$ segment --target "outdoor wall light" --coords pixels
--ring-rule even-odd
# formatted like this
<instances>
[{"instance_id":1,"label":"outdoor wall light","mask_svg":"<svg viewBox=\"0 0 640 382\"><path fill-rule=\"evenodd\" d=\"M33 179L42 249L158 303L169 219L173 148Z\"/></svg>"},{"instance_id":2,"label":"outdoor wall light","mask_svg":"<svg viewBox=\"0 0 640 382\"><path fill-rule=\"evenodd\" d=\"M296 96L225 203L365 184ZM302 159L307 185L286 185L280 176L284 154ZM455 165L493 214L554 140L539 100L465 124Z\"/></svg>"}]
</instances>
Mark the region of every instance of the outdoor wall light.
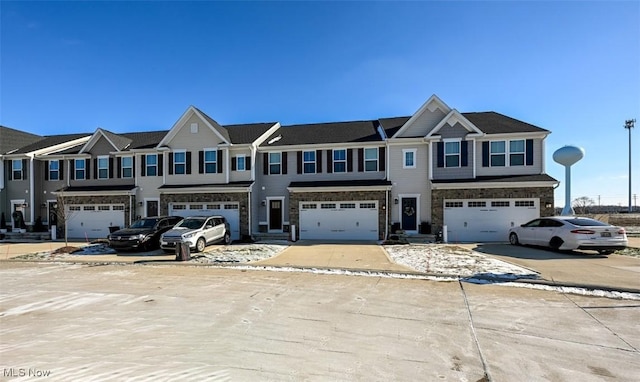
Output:
<instances>
[{"instance_id":1,"label":"outdoor wall light","mask_svg":"<svg viewBox=\"0 0 640 382\"><path fill-rule=\"evenodd\" d=\"M395 198L394 200L394 204L397 204L395 205L399 204L399 202L398 198Z\"/></svg>"},{"instance_id":2,"label":"outdoor wall light","mask_svg":"<svg viewBox=\"0 0 640 382\"><path fill-rule=\"evenodd\" d=\"M386 210L386 206L384 205L381 206L382 210Z\"/></svg>"},{"instance_id":3,"label":"outdoor wall light","mask_svg":"<svg viewBox=\"0 0 640 382\"><path fill-rule=\"evenodd\" d=\"M137 204L141 207L143 206L143 202L141 201Z\"/></svg>"},{"instance_id":4,"label":"outdoor wall light","mask_svg":"<svg viewBox=\"0 0 640 382\"><path fill-rule=\"evenodd\" d=\"M45 209L46 207L46 203L42 203L41 206L42 209Z\"/></svg>"},{"instance_id":5,"label":"outdoor wall light","mask_svg":"<svg viewBox=\"0 0 640 382\"><path fill-rule=\"evenodd\" d=\"M547 208L551 208L552 206L552 204L550 203L546 203L545 206Z\"/></svg>"},{"instance_id":6,"label":"outdoor wall light","mask_svg":"<svg viewBox=\"0 0 640 382\"><path fill-rule=\"evenodd\" d=\"M28 203L23 203L22 206L22 208L27 208L28 207Z\"/></svg>"},{"instance_id":7,"label":"outdoor wall light","mask_svg":"<svg viewBox=\"0 0 640 382\"><path fill-rule=\"evenodd\" d=\"M266 206L266 200L262 200L261 203L262 206Z\"/></svg>"}]
</instances>

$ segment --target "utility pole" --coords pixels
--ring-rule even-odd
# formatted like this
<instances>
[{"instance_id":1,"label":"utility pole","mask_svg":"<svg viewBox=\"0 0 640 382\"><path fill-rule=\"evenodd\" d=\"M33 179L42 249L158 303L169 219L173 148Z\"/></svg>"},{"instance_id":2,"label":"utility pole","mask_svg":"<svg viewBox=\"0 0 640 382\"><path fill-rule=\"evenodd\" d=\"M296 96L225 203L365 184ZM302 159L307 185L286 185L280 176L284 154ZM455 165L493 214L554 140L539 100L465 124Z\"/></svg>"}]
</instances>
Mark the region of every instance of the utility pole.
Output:
<instances>
[{"instance_id":1,"label":"utility pole","mask_svg":"<svg viewBox=\"0 0 640 382\"><path fill-rule=\"evenodd\" d=\"M632 178L631 165L632 161L631 146L631 130L634 126L636 119L625 120L624 128L629 130L629 178L628 210L629 213L632 213L632 204L631 200L632 196Z\"/></svg>"}]
</instances>

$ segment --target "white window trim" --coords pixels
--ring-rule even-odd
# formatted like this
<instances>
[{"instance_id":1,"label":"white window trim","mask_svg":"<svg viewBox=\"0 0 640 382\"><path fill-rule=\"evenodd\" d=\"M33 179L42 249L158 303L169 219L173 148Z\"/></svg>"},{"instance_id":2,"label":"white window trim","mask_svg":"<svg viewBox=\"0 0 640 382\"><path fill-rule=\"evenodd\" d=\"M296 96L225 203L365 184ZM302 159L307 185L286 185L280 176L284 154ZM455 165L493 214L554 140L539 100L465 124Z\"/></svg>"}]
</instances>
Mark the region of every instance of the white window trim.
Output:
<instances>
[{"instance_id":1,"label":"white window trim","mask_svg":"<svg viewBox=\"0 0 640 382\"><path fill-rule=\"evenodd\" d=\"M108 180L109 178L109 156L101 155L102 156L97 156L96 161L97 159L97 170L96 179L101 180ZM107 171L106 177L100 177L100 169L101 171L100 163L100 159L106 159L106 173Z\"/></svg>"},{"instance_id":2,"label":"white window trim","mask_svg":"<svg viewBox=\"0 0 640 382\"><path fill-rule=\"evenodd\" d=\"M187 173L187 165L186 150L182 149L176 149L178 150L173 150L172 154L173 158L173 167L172 172L173 170L173 175L186 175ZM175 154L177 154L178 153L183 153L184 155L184 162L177 162L176 159ZM179 164L183 164L184 166L184 172L179 174L176 170L176 165Z\"/></svg>"},{"instance_id":3,"label":"white window trim","mask_svg":"<svg viewBox=\"0 0 640 382\"><path fill-rule=\"evenodd\" d=\"M247 157L244 155L237 155L236 158L236 171L242 172L246 171L246 165ZM242 158L243 167L244 168L240 169L239 162L240 158Z\"/></svg>"},{"instance_id":4,"label":"white window trim","mask_svg":"<svg viewBox=\"0 0 640 382\"><path fill-rule=\"evenodd\" d=\"M268 164L269 172L268 170L269 175L281 175L283 171L282 161L283 157L282 152L269 152L268 155ZM279 172L277 173L272 173L271 170L271 166L276 164L279 165ZM272 159L271 154L279 154L279 161L277 162L272 162Z\"/></svg>"},{"instance_id":5,"label":"white window trim","mask_svg":"<svg viewBox=\"0 0 640 382\"><path fill-rule=\"evenodd\" d=\"M74 159L74 180L86 180L87 178L87 172L86 163L85 159ZM78 168L77 163L80 161L82 164L83 177L82 178L78 178L77 174Z\"/></svg>"},{"instance_id":6,"label":"white window trim","mask_svg":"<svg viewBox=\"0 0 640 382\"><path fill-rule=\"evenodd\" d=\"M508 143L505 148L508 161L507 159L506 161L507 167L526 167L526 158L527 160L526 151L526 139L513 139L506 142L508 142ZM513 154L522 155L523 159L523 164L521 165L512 165L511 162L511 155ZM516 142L519 141L523 142L523 150L520 152L511 152L511 142Z\"/></svg>"},{"instance_id":7,"label":"white window trim","mask_svg":"<svg viewBox=\"0 0 640 382\"><path fill-rule=\"evenodd\" d=\"M417 168L417 149L413 148L415 149L403 149L402 152L402 168L405 169L413 169ZM413 165L407 165L407 161L406 154L408 153L412 153L413 155Z\"/></svg>"},{"instance_id":8,"label":"white window trim","mask_svg":"<svg viewBox=\"0 0 640 382\"><path fill-rule=\"evenodd\" d=\"M60 162L57 160L49 160L48 163L49 163L48 168L48 177L49 181L56 181L60 180ZM58 175L57 179L52 179L52 171L55 171ZM52 163L56 163L58 167L56 170L52 170L51 167Z\"/></svg>"},{"instance_id":9,"label":"white window trim","mask_svg":"<svg viewBox=\"0 0 640 382\"><path fill-rule=\"evenodd\" d=\"M22 159L15 159L17 160L12 160L11 166L12 176L12 180L24 180L24 173L25 169L23 167L22 162L23 164ZM15 174L13 163L18 162L20 163L20 178L18 179L16 179Z\"/></svg>"},{"instance_id":10,"label":"white window trim","mask_svg":"<svg viewBox=\"0 0 640 382\"><path fill-rule=\"evenodd\" d=\"M133 166L134 161L133 156L122 156L121 159L120 174L122 179L131 179L135 176L133 176L134 172L133 170L134 164ZM130 158L131 160L131 166L129 167L125 167L124 160L124 158ZM124 175L124 169L126 168L130 168L131 170L131 176L128 177Z\"/></svg>"},{"instance_id":11,"label":"white window trim","mask_svg":"<svg viewBox=\"0 0 640 382\"><path fill-rule=\"evenodd\" d=\"M363 153L364 158L363 159L364 168L364 172L375 172L379 171L380 166L379 165L379 149L380 148L377 147L373 148L364 148ZM375 170L367 170L367 162L372 162L375 160L373 159L366 159L366 154L367 150L372 150L376 153L375 164L376 162ZM415 161L415 153L414 155L414 163Z\"/></svg>"},{"instance_id":12,"label":"white window trim","mask_svg":"<svg viewBox=\"0 0 640 382\"><path fill-rule=\"evenodd\" d=\"M335 173L346 173L348 172L347 165L347 149L333 149L332 152L332 172ZM335 152L337 152L338 151L344 151L345 156L344 154L345 159L343 160L336 160L335 157ZM336 163L344 163L344 171L336 171Z\"/></svg>"},{"instance_id":13,"label":"white window trim","mask_svg":"<svg viewBox=\"0 0 640 382\"><path fill-rule=\"evenodd\" d=\"M489 143L489 167L495 167L500 168L509 167L508 153L509 149L508 148L509 142L510 141L502 139L504 140L490 140ZM502 153L493 153L492 150L492 143L496 143L499 142L504 142L505 148L504 152ZM492 163L492 158L494 155L496 156L500 155L504 155L504 166L494 166Z\"/></svg>"},{"instance_id":14,"label":"white window trim","mask_svg":"<svg viewBox=\"0 0 640 382\"><path fill-rule=\"evenodd\" d=\"M217 161L218 153L218 149L216 148L204 148L203 151L203 174L217 174L218 172L218 168L219 164ZM206 166L207 168L207 163L214 163L216 166L216 171L212 172L207 172ZM207 151L208 152L214 152L214 160L212 161L207 161L206 156Z\"/></svg>"},{"instance_id":15,"label":"white window trim","mask_svg":"<svg viewBox=\"0 0 640 382\"><path fill-rule=\"evenodd\" d=\"M444 164L444 168L461 168L462 166L462 143L461 145L462 139L458 138L450 138L448 139L443 139L444 144L443 146ZM458 143L458 147L459 151L457 154L447 154L446 151L446 144L448 143ZM447 166L447 155L452 156L457 155L458 157L458 165L456 166Z\"/></svg>"},{"instance_id":16,"label":"white window trim","mask_svg":"<svg viewBox=\"0 0 640 382\"><path fill-rule=\"evenodd\" d=\"M316 151L312 150L304 150L302 153L302 174L311 175L318 173L317 172L317 155ZM306 161L304 157L305 153L313 153L314 157L314 161ZM311 164L309 163L313 163L314 167L314 171L312 172L306 172L305 169L305 164Z\"/></svg>"}]
</instances>

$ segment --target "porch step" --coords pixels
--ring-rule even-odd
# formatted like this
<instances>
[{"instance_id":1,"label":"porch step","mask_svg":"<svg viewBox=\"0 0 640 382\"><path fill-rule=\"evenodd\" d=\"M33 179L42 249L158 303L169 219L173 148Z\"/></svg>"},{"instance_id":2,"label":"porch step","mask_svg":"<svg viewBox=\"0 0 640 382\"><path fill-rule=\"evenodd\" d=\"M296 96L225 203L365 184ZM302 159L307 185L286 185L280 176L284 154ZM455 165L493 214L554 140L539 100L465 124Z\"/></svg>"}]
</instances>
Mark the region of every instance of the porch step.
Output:
<instances>
[{"instance_id":1,"label":"porch step","mask_svg":"<svg viewBox=\"0 0 640 382\"><path fill-rule=\"evenodd\" d=\"M253 235L253 239L256 241L281 240L288 241L289 239L289 233L255 233Z\"/></svg>"},{"instance_id":2,"label":"porch step","mask_svg":"<svg viewBox=\"0 0 640 382\"><path fill-rule=\"evenodd\" d=\"M1 239L5 241L38 241L51 240L51 236L50 232L27 232L23 233L17 232L7 232L5 233L0 233Z\"/></svg>"}]
</instances>

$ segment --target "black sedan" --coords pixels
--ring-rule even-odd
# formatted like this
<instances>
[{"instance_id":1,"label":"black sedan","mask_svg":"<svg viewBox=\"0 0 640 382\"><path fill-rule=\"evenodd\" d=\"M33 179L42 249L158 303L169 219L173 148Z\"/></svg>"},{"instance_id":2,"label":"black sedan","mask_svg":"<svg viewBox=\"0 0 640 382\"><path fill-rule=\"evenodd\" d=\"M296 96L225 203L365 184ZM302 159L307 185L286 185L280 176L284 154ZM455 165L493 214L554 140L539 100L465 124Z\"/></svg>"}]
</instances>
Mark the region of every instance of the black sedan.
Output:
<instances>
[{"instance_id":1,"label":"black sedan","mask_svg":"<svg viewBox=\"0 0 640 382\"><path fill-rule=\"evenodd\" d=\"M154 249L159 247L159 240L161 235L170 229L176 224L184 218L180 217L171 217L165 216L163 217L150 217L137 220L128 228L118 230L108 235L109 246L115 249L129 250L133 250L137 249L146 251Z\"/></svg>"}]
</instances>

